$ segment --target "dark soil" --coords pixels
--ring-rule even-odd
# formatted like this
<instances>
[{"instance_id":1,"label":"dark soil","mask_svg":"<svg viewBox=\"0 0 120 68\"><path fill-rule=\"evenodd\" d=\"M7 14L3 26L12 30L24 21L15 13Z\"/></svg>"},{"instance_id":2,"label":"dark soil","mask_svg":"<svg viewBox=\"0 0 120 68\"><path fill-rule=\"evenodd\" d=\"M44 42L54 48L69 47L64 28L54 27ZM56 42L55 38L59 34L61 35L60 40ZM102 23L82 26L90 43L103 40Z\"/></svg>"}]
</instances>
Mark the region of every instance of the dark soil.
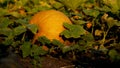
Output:
<instances>
[{"instance_id":1,"label":"dark soil","mask_svg":"<svg viewBox=\"0 0 120 68\"><path fill-rule=\"evenodd\" d=\"M38 61L37 59L36 66L33 62L34 59L32 57L28 57L24 58L20 56L20 54L17 55L17 54L11 52L7 54L6 55L5 48L2 47L0 55L0 68L119 68L120 66L120 61L113 62L109 59L107 59L107 57L103 55L100 55L96 54L93 56L89 55L88 53L86 54L81 54L77 53L76 60L74 60L74 61L70 59L70 54L69 56L65 56L64 58L53 57L50 55L40 57L40 58Z\"/></svg>"},{"instance_id":2,"label":"dark soil","mask_svg":"<svg viewBox=\"0 0 120 68\"><path fill-rule=\"evenodd\" d=\"M45 58L42 62L42 68L74 68L74 65L69 61L64 59L60 59L48 56L46 57Z\"/></svg>"},{"instance_id":3,"label":"dark soil","mask_svg":"<svg viewBox=\"0 0 120 68\"><path fill-rule=\"evenodd\" d=\"M42 57L42 59L40 63L41 67L35 66L32 64L32 59L28 57L27 58L23 58L19 56L17 56L14 54L15 55L11 55L0 59L0 68L74 68L74 65L69 61L64 59L60 59L49 56L46 56Z\"/></svg>"}]
</instances>

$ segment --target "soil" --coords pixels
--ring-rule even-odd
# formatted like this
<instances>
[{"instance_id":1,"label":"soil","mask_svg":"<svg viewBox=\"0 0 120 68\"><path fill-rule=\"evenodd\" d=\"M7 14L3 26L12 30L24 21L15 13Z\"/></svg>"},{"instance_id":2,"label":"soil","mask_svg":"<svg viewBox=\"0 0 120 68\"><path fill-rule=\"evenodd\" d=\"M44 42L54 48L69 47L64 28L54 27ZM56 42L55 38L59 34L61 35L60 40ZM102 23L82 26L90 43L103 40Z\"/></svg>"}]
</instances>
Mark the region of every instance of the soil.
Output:
<instances>
[{"instance_id":1,"label":"soil","mask_svg":"<svg viewBox=\"0 0 120 68\"><path fill-rule=\"evenodd\" d=\"M45 58L42 62L42 68L74 68L74 65L69 61L64 59L60 59L49 56L45 57Z\"/></svg>"},{"instance_id":2,"label":"soil","mask_svg":"<svg viewBox=\"0 0 120 68\"><path fill-rule=\"evenodd\" d=\"M91 56L91 55L87 53L88 54L82 54L76 53L79 55L77 56L76 57L76 61L70 60L70 54L69 56L65 56L65 58L55 57L50 56L52 55L43 56L42 55L38 61L37 59L37 62L33 60L36 60L31 57L28 57L24 58L19 55L21 54L16 54L12 52L8 52L10 53L8 54L4 51L7 49L3 48L2 48L0 52L0 68L116 68L120 67L119 64L120 66L120 61L114 62L113 62L109 59L107 59L107 57L103 55L101 55L95 54L95 56ZM3 52L3 56L2 54ZM35 64L36 62L36 66Z\"/></svg>"},{"instance_id":3,"label":"soil","mask_svg":"<svg viewBox=\"0 0 120 68\"><path fill-rule=\"evenodd\" d=\"M39 66L37 66L35 67L32 63L33 60L29 57L25 58L23 58L14 54L12 55L10 55L6 57L0 59L0 68L70 68L74 68L74 65L69 61L68 60L55 58L56 57L46 56L42 57L42 59L40 63L41 67Z\"/></svg>"}]
</instances>

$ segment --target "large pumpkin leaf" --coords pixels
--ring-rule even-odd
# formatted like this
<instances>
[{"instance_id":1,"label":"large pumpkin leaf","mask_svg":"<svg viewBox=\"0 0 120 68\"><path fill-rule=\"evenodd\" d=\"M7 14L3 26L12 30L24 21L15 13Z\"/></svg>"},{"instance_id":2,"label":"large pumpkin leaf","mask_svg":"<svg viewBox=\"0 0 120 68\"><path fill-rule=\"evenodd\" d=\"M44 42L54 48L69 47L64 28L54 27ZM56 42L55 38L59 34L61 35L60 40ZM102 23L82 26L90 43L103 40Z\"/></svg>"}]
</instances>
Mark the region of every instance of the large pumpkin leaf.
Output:
<instances>
[{"instance_id":1,"label":"large pumpkin leaf","mask_svg":"<svg viewBox=\"0 0 120 68\"><path fill-rule=\"evenodd\" d=\"M101 13L99 11L91 9L87 10L89 9L84 9L83 12L87 15L95 17L96 17Z\"/></svg>"},{"instance_id":2,"label":"large pumpkin leaf","mask_svg":"<svg viewBox=\"0 0 120 68\"><path fill-rule=\"evenodd\" d=\"M85 34L86 32L86 30L80 25L76 25L65 23L64 22L64 27L68 29L66 30L65 30L60 34L66 37L67 38L79 38L80 36Z\"/></svg>"}]
</instances>

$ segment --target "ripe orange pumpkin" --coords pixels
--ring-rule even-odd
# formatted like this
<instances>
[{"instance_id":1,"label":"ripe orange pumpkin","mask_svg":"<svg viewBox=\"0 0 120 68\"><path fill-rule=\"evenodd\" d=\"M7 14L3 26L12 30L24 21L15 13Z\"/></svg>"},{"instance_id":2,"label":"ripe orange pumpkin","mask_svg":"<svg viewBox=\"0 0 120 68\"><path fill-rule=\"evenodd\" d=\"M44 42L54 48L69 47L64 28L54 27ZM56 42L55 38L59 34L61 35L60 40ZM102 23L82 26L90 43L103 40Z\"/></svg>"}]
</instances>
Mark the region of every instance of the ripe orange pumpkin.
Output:
<instances>
[{"instance_id":1,"label":"ripe orange pumpkin","mask_svg":"<svg viewBox=\"0 0 120 68\"><path fill-rule=\"evenodd\" d=\"M38 27L38 32L39 33L35 34L33 41L33 43L39 38L37 37L44 36L45 36L52 41L54 39L56 39L62 42L64 42L62 38L60 37L60 33L64 30L66 29L63 27L63 23L66 23L64 22L72 24L71 23L71 22L69 18L63 13L59 11L55 10L43 10L45 11L41 11L35 14L30 21L30 24L36 24Z\"/></svg>"}]
</instances>

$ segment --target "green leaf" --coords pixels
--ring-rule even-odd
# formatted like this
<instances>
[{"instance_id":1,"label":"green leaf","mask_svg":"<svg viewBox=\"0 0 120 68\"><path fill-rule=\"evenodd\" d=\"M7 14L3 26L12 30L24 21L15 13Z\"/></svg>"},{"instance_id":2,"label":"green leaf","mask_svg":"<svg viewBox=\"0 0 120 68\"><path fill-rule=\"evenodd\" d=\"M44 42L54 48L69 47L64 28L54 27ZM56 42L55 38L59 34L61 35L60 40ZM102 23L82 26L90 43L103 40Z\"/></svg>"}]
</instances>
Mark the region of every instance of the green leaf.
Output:
<instances>
[{"instance_id":1,"label":"green leaf","mask_svg":"<svg viewBox=\"0 0 120 68\"><path fill-rule=\"evenodd\" d=\"M86 41L81 39L79 41L78 39L78 44L81 45L86 45Z\"/></svg>"},{"instance_id":2,"label":"green leaf","mask_svg":"<svg viewBox=\"0 0 120 68\"><path fill-rule=\"evenodd\" d=\"M80 46L76 44L74 45L68 46L64 46L62 49L63 54L64 53L78 49L79 50L80 50Z\"/></svg>"},{"instance_id":3,"label":"green leaf","mask_svg":"<svg viewBox=\"0 0 120 68\"><path fill-rule=\"evenodd\" d=\"M114 12L120 12L117 10L120 10L119 1L120 0L103 0L103 2L107 5L111 7L113 13Z\"/></svg>"},{"instance_id":4,"label":"green leaf","mask_svg":"<svg viewBox=\"0 0 120 68\"><path fill-rule=\"evenodd\" d=\"M109 27L110 28L115 25L117 25L118 22L115 20L113 19L115 18L109 17L107 19L107 24Z\"/></svg>"},{"instance_id":5,"label":"green leaf","mask_svg":"<svg viewBox=\"0 0 120 68\"><path fill-rule=\"evenodd\" d=\"M99 50L100 50L106 54L108 51L108 50L104 45L100 45Z\"/></svg>"},{"instance_id":6,"label":"green leaf","mask_svg":"<svg viewBox=\"0 0 120 68\"><path fill-rule=\"evenodd\" d=\"M71 47L67 46L66 46L62 48L62 52L64 53L68 52L72 50Z\"/></svg>"},{"instance_id":7,"label":"green leaf","mask_svg":"<svg viewBox=\"0 0 120 68\"><path fill-rule=\"evenodd\" d=\"M57 9L61 8L63 5L63 4L59 2L55 2L52 6Z\"/></svg>"},{"instance_id":8,"label":"green leaf","mask_svg":"<svg viewBox=\"0 0 120 68\"><path fill-rule=\"evenodd\" d=\"M84 20L79 20L77 21L78 23L77 24L79 24L82 25L86 23ZM76 23L75 24L76 24Z\"/></svg>"},{"instance_id":9,"label":"green leaf","mask_svg":"<svg viewBox=\"0 0 120 68\"><path fill-rule=\"evenodd\" d=\"M42 36L38 38L38 41L41 43L43 44L41 45L50 44L50 40L44 36Z\"/></svg>"},{"instance_id":10,"label":"green leaf","mask_svg":"<svg viewBox=\"0 0 120 68\"><path fill-rule=\"evenodd\" d=\"M14 11L15 12L11 12L7 14L13 16L15 17L18 18L20 17L20 14L19 13Z\"/></svg>"},{"instance_id":11,"label":"green leaf","mask_svg":"<svg viewBox=\"0 0 120 68\"><path fill-rule=\"evenodd\" d=\"M19 26L13 29L14 33L15 36L19 35L25 32L26 32L26 30L25 26Z\"/></svg>"},{"instance_id":12,"label":"green leaf","mask_svg":"<svg viewBox=\"0 0 120 68\"><path fill-rule=\"evenodd\" d=\"M0 0L0 3L4 3L6 1L4 0Z\"/></svg>"},{"instance_id":13,"label":"green leaf","mask_svg":"<svg viewBox=\"0 0 120 68\"><path fill-rule=\"evenodd\" d=\"M33 45L31 51L31 56L33 56L44 55L48 52L44 50L43 50L42 46Z\"/></svg>"},{"instance_id":14,"label":"green leaf","mask_svg":"<svg viewBox=\"0 0 120 68\"><path fill-rule=\"evenodd\" d=\"M80 5L86 1L87 0L60 0L66 7L72 9L72 10L76 10Z\"/></svg>"},{"instance_id":15,"label":"green leaf","mask_svg":"<svg viewBox=\"0 0 120 68\"><path fill-rule=\"evenodd\" d=\"M0 16L6 15L7 13L7 9L4 9L0 7Z\"/></svg>"},{"instance_id":16,"label":"green leaf","mask_svg":"<svg viewBox=\"0 0 120 68\"><path fill-rule=\"evenodd\" d=\"M11 45L14 47L16 47L20 45L21 43L21 41L14 41Z\"/></svg>"},{"instance_id":17,"label":"green leaf","mask_svg":"<svg viewBox=\"0 0 120 68\"><path fill-rule=\"evenodd\" d=\"M118 3L119 1L118 0L114 0L113 2L113 0L109 0L110 5L111 5L113 13L114 12L120 12L117 10L120 10L119 6L120 7L119 5L118 7Z\"/></svg>"},{"instance_id":18,"label":"green leaf","mask_svg":"<svg viewBox=\"0 0 120 68\"><path fill-rule=\"evenodd\" d=\"M5 39L2 43L7 46L7 45L11 45L13 43L13 39L9 38L5 38Z\"/></svg>"},{"instance_id":19,"label":"green leaf","mask_svg":"<svg viewBox=\"0 0 120 68\"><path fill-rule=\"evenodd\" d=\"M115 61L119 61L120 59L120 55L118 53L117 60Z\"/></svg>"},{"instance_id":20,"label":"green leaf","mask_svg":"<svg viewBox=\"0 0 120 68\"><path fill-rule=\"evenodd\" d=\"M33 56L40 55L39 49L40 51L39 46L35 45L33 45L31 49L31 56Z\"/></svg>"},{"instance_id":21,"label":"green leaf","mask_svg":"<svg viewBox=\"0 0 120 68\"><path fill-rule=\"evenodd\" d=\"M117 21L116 25L119 26L120 26L120 21Z\"/></svg>"},{"instance_id":22,"label":"green leaf","mask_svg":"<svg viewBox=\"0 0 120 68\"><path fill-rule=\"evenodd\" d=\"M6 36L10 36L8 37L13 36L13 30L9 28L1 28L0 30L0 34L2 34Z\"/></svg>"},{"instance_id":23,"label":"green leaf","mask_svg":"<svg viewBox=\"0 0 120 68\"><path fill-rule=\"evenodd\" d=\"M21 46L22 54L24 58L30 55L31 53L31 43L30 42L26 42Z\"/></svg>"},{"instance_id":24,"label":"green leaf","mask_svg":"<svg viewBox=\"0 0 120 68\"><path fill-rule=\"evenodd\" d=\"M89 0L90 3L94 3L96 1L94 0Z\"/></svg>"},{"instance_id":25,"label":"green leaf","mask_svg":"<svg viewBox=\"0 0 120 68\"><path fill-rule=\"evenodd\" d=\"M98 10L106 12L111 12L111 8L106 5L102 6L104 7L95 7L96 10Z\"/></svg>"},{"instance_id":26,"label":"green leaf","mask_svg":"<svg viewBox=\"0 0 120 68\"><path fill-rule=\"evenodd\" d=\"M72 45L71 48L73 50L79 49L80 47L80 45L74 44L76 45Z\"/></svg>"},{"instance_id":27,"label":"green leaf","mask_svg":"<svg viewBox=\"0 0 120 68\"><path fill-rule=\"evenodd\" d=\"M63 48L63 46L66 46L59 41L55 39L53 39L52 42L52 44L58 46L58 47Z\"/></svg>"},{"instance_id":28,"label":"green leaf","mask_svg":"<svg viewBox=\"0 0 120 68\"><path fill-rule=\"evenodd\" d=\"M19 3L21 3L22 7L23 6L30 0L20 0Z\"/></svg>"},{"instance_id":29,"label":"green leaf","mask_svg":"<svg viewBox=\"0 0 120 68\"><path fill-rule=\"evenodd\" d=\"M87 41L85 46L89 48L91 48L93 46L94 42L92 41Z\"/></svg>"},{"instance_id":30,"label":"green leaf","mask_svg":"<svg viewBox=\"0 0 120 68\"><path fill-rule=\"evenodd\" d=\"M120 0L117 0L117 4L119 8L120 11Z\"/></svg>"},{"instance_id":31,"label":"green leaf","mask_svg":"<svg viewBox=\"0 0 120 68\"><path fill-rule=\"evenodd\" d=\"M113 49L108 52L110 53L108 53L111 59L114 60L116 59L118 54L116 50L114 49Z\"/></svg>"},{"instance_id":32,"label":"green leaf","mask_svg":"<svg viewBox=\"0 0 120 68\"><path fill-rule=\"evenodd\" d=\"M97 10L91 9L84 9L83 12L87 15L95 17L96 17L101 13Z\"/></svg>"},{"instance_id":33,"label":"green leaf","mask_svg":"<svg viewBox=\"0 0 120 68\"><path fill-rule=\"evenodd\" d=\"M65 30L60 34L66 37L67 38L79 38L80 36L85 34L86 32L86 30L80 25L76 25L65 23L64 22L64 27L68 29L66 30Z\"/></svg>"},{"instance_id":34,"label":"green leaf","mask_svg":"<svg viewBox=\"0 0 120 68\"><path fill-rule=\"evenodd\" d=\"M103 6L102 10L106 12L110 12L111 10L111 8L107 6Z\"/></svg>"},{"instance_id":35,"label":"green leaf","mask_svg":"<svg viewBox=\"0 0 120 68\"><path fill-rule=\"evenodd\" d=\"M9 18L5 17L7 18L0 18L0 28L5 28L9 26L7 25L9 25L14 22L11 22Z\"/></svg>"},{"instance_id":36,"label":"green leaf","mask_svg":"<svg viewBox=\"0 0 120 68\"><path fill-rule=\"evenodd\" d=\"M92 33L88 33L84 35L83 34L82 38L87 41L91 42L94 41L94 37L93 37Z\"/></svg>"},{"instance_id":37,"label":"green leaf","mask_svg":"<svg viewBox=\"0 0 120 68\"><path fill-rule=\"evenodd\" d=\"M21 19L22 18L15 20L15 22L21 24L21 25L25 25L29 24L28 21L28 19L27 18Z\"/></svg>"},{"instance_id":38,"label":"green leaf","mask_svg":"<svg viewBox=\"0 0 120 68\"><path fill-rule=\"evenodd\" d=\"M70 31L66 30L65 30L60 34L62 35L66 38L71 38L71 36Z\"/></svg>"},{"instance_id":39,"label":"green leaf","mask_svg":"<svg viewBox=\"0 0 120 68\"><path fill-rule=\"evenodd\" d=\"M39 1L41 0L32 0L33 3L37 5L38 3L39 5Z\"/></svg>"},{"instance_id":40,"label":"green leaf","mask_svg":"<svg viewBox=\"0 0 120 68\"><path fill-rule=\"evenodd\" d=\"M26 25L27 27L32 33L36 34L36 33L38 29L39 28L35 25L33 24L30 24Z\"/></svg>"}]
</instances>

